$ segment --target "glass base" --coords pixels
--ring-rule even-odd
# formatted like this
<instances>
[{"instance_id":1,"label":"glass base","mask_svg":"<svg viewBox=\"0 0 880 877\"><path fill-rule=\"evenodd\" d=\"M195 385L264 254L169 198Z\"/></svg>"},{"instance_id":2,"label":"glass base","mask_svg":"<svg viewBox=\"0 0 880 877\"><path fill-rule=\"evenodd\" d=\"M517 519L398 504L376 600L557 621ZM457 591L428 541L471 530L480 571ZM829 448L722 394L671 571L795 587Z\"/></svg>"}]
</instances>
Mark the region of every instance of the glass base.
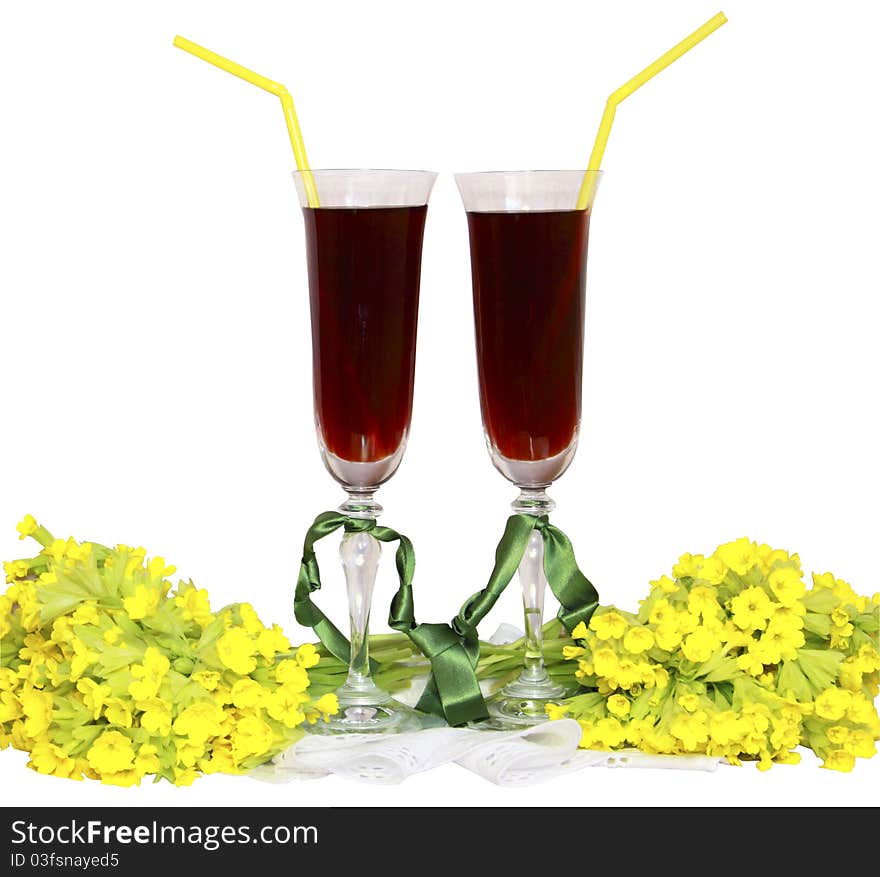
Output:
<instances>
[{"instance_id":1,"label":"glass base","mask_svg":"<svg viewBox=\"0 0 880 877\"><path fill-rule=\"evenodd\" d=\"M347 683L336 692L339 703L339 712L327 721L319 721L304 728L309 733L327 735L352 734L388 734L419 730L424 724L420 713L397 701L370 681L356 686Z\"/></svg>"},{"instance_id":2,"label":"glass base","mask_svg":"<svg viewBox=\"0 0 880 877\"><path fill-rule=\"evenodd\" d=\"M533 682L520 679L507 685L496 695L486 703L491 718L477 727L495 730L501 729L510 730L543 723L549 720L545 707L549 703L556 703L567 695L566 688L548 679L541 682Z\"/></svg>"}]
</instances>

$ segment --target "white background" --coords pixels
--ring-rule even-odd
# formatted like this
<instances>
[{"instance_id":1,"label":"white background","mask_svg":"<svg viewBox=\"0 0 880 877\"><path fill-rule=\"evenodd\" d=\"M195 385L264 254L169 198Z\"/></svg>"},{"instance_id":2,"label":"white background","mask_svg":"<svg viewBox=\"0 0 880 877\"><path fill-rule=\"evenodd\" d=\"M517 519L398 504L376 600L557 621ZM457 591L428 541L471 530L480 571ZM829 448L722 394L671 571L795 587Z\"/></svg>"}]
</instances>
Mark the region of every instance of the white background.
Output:
<instances>
[{"instance_id":1,"label":"white background","mask_svg":"<svg viewBox=\"0 0 880 877\"><path fill-rule=\"evenodd\" d=\"M147 545L209 590L216 605L248 597L266 621L282 621L295 642L310 638L292 620L292 594L302 535L314 514L339 502L342 494L321 466L312 426L308 311L302 223L289 173L293 163L278 100L171 47L177 32L286 83L294 94L313 167L419 167L440 171L426 230L416 393L411 440L401 471L381 493L388 523L412 536L418 551L417 609L420 619L445 620L485 581L514 490L493 470L483 445L476 384L466 224L451 174L459 170L585 166L606 94L717 11L715 2L518 2L212 2L4 4L0 17L0 377L0 555L17 557L14 523L29 511L58 535ZM876 36L880 13L875 3L729 2L730 23L621 106L607 151L591 237L582 442L574 465L552 492L560 507L553 519L572 536L581 564L607 601L630 608L683 551L704 552L740 534L799 552L807 570L832 570L866 594L877 590L878 472L878 161ZM280 787L216 776L179 790L165 784L134 791L49 779L26 770L20 752L0 754L3 803L414 803L554 804L877 803L880 758L847 775L818 770L812 757L799 767L724 769L713 775L595 769L528 790L500 790L453 766L388 789L325 781ZM324 549L324 608L341 619L344 602L331 547ZM374 612L380 630L395 579L387 551ZM519 619L513 587L485 626Z\"/></svg>"}]
</instances>

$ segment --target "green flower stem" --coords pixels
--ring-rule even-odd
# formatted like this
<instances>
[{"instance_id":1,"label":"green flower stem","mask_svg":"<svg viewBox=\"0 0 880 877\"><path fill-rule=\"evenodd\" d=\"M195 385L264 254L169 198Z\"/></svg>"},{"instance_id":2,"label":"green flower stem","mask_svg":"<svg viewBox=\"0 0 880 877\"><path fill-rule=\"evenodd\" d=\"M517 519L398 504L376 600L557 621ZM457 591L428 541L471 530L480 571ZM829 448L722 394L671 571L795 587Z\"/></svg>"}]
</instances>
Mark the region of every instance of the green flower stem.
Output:
<instances>
[{"instance_id":1,"label":"green flower stem","mask_svg":"<svg viewBox=\"0 0 880 877\"><path fill-rule=\"evenodd\" d=\"M369 635L369 652L380 666L373 676L380 687L393 694L408 689L415 678L427 675L431 665L412 645L411 641L403 633ZM480 642L480 658L477 668L477 678L488 685L490 695L518 676L521 670L527 640L523 637L511 643L499 645ZM547 672L556 680L573 687L576 682L577 663L563 659L562 649L573 644L557 618L544 624L544 655ZM312 684L309 692L315 696L334 690L343 682L348 667L329 653L325 647L316 643L316 649L321 657L318 666L308 671Z\"/></svg>"}]
</instances>

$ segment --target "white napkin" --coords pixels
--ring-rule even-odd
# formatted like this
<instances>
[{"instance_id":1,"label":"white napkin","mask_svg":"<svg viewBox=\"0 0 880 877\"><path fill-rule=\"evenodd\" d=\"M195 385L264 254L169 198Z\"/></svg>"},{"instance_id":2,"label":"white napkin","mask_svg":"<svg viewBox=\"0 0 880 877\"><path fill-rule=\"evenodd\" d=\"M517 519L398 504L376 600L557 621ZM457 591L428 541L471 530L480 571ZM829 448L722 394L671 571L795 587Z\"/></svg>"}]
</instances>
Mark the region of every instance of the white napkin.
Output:
<instances>
[{"instance_id":1,"label":"white napkin","mask_svg":"<svg viewBox=\"0 0 880 877\"><path fill-rule=\"evenodd\" d=\"M285 782L297 779L311 779L333 774L357 781L379 784L398 784L409 776L454 762L499 786L531 785L590 766L636 767L714 770L721 759L704 756L653 756L634 750L607 752L577 749L582 732L577 722L569 718L511 731L436 728L406 733L375 736L371 735L307 736L263 766L251 771L250 776L269 782Z\"/></svg>"},{"instance_id":2,"label":"white napkin","mask_svg":"<svg viewBox=\"0 0 880 877\"><path fill-rule=\"evenodd\" d=\"M651 755L636 750L602 751L577 749L582 730L576 720L560 719L512 731L478 730L463 728L436 727L398 734L380 735L308 735L266 764L251 771L249 775L260 780L277 783L300 779L312 779L333 774L357 781L379 784L399 784L409 776L454 762L499 786L531 785L590 766L659 768L714 771L721 759L702 755L677 756ZM524 633L511 625L502 623L489 641L495 644L503 644L520 638ZM412 706L417 702L421 687L416 679L410 689L397 695L399 700Z\"/></svg>"}]
</instances>

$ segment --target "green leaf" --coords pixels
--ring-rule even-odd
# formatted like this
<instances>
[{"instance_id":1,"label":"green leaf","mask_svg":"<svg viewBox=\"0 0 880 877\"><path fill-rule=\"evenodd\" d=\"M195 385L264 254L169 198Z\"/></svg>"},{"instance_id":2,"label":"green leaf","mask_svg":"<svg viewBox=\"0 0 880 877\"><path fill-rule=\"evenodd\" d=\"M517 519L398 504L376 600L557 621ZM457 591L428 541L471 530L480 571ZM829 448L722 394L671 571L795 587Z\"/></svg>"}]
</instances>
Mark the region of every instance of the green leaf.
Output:
<instances>
[{"instance_id":1,"label":"green leaf","mask_svg":"<svg viewBox=\"0 0 880 877\"><path fill-rule=\"evenodd\" d=\"M694 675L698 678L702 678L706 682L715 682L728 681L743 673L737 666L734 658L722 655L720 651L698 667Z\"/></svg>"},{"instance_id":2,"label":"green leaf","mask_svg":"<svg viewBox=\"0 0 880 877\"><path fill-rule=\"evenodd\" d=\"M38 586L38 597L42 607L40 615L42 624L46 625L58 617L68 613L87 600L95 599L95 595L83 584L64 576L59 576L58 582L51 584Z\"/></svg>"},{"instance_id":3,"label":"green leaf","mask_svg":"<svg viewBox=\"0 0 880 877\"><path fill-rule=\"evenodd\" d=\"M138 641L134 644L118 646L104 645L94 671L95 674L106 678L120 670L124 669L135 663L141 663L144 657L145 645L142 641Z\"/></svg>"},{"instance_id":4,"label":"green leaf","mask_svg":"<svg viewBox=\"0 0 880 877\"><path fill-rule=\"evenodd\" d=\"M813 687L816 694L834 685L839 672L839 666L845 656L839 651L823 649L808 649L802 648L797 651L797 661L803 673Z\"/></svg>"},{"instance_id":5,"label":"green leaf","mask_svg":"<svg viewBox=\"0 0 880 877\"><path fill-rule=\"evenodd\" d=\"M633 719L644 719L651 711L650 700L656 692L652 689L646 689L634 699L631 705L630 714Z\"/></svg>"},{"instance_id":6,"label":"green leaf","mask_svg":"<svg viewBox=\"0 0 880 877\"><path fill-rule=\"evenodd\" d=\"M831 619L829 615L812 612L807 612L804 618L804 625L805 629L822 637L827 639L830 635L831 631Z\"/></svg>"},{"instance_id":7,"label":"green leaf","mask_svg":"<svg viewBox=\"0 0 880 877\"><path fill-rule=\"evenodd\" d=\"M780 666L777 677L777 692L784 697L791 697L801 702L812 701L814 692L807 678L796 661L783 661Z\"/></svg>"},{"instance_id":8,"label":"green leaf","mask_svg":"<svg viewBox=\"0 0 880 877\"><path fill-rule=\"evenodd\" d=\"M221 618L215 618L215 620L209 623L203 630L200 638L196 646L196 651L200 653L211 646L221 637L225 630L225 621Z\"/></svg>"},{"instance_id":9,"label":"green leaf","mask_svg":"<svg viewBox=\"0 0 880 877\"><path fill-rule=\"evenodd\" d=\"M150 617L143 619L143 624L147 629L173 635L181 638L185 637L187 625L176 611L172 601L168 600L162 602L155 613Z\"/></svg>"},{"instance_id":10,"label":"green leaf","mask_svg":"<svg viewBox=\"0 0 880 877\"><path fill-rule=\"evenodd\" d=\"M839 598L835 596L831 590L825 588L817 589L814 588L805 594L803 598L803 602L808 611L829 614L840 602Z\"/></svg>"}]
</instances>

